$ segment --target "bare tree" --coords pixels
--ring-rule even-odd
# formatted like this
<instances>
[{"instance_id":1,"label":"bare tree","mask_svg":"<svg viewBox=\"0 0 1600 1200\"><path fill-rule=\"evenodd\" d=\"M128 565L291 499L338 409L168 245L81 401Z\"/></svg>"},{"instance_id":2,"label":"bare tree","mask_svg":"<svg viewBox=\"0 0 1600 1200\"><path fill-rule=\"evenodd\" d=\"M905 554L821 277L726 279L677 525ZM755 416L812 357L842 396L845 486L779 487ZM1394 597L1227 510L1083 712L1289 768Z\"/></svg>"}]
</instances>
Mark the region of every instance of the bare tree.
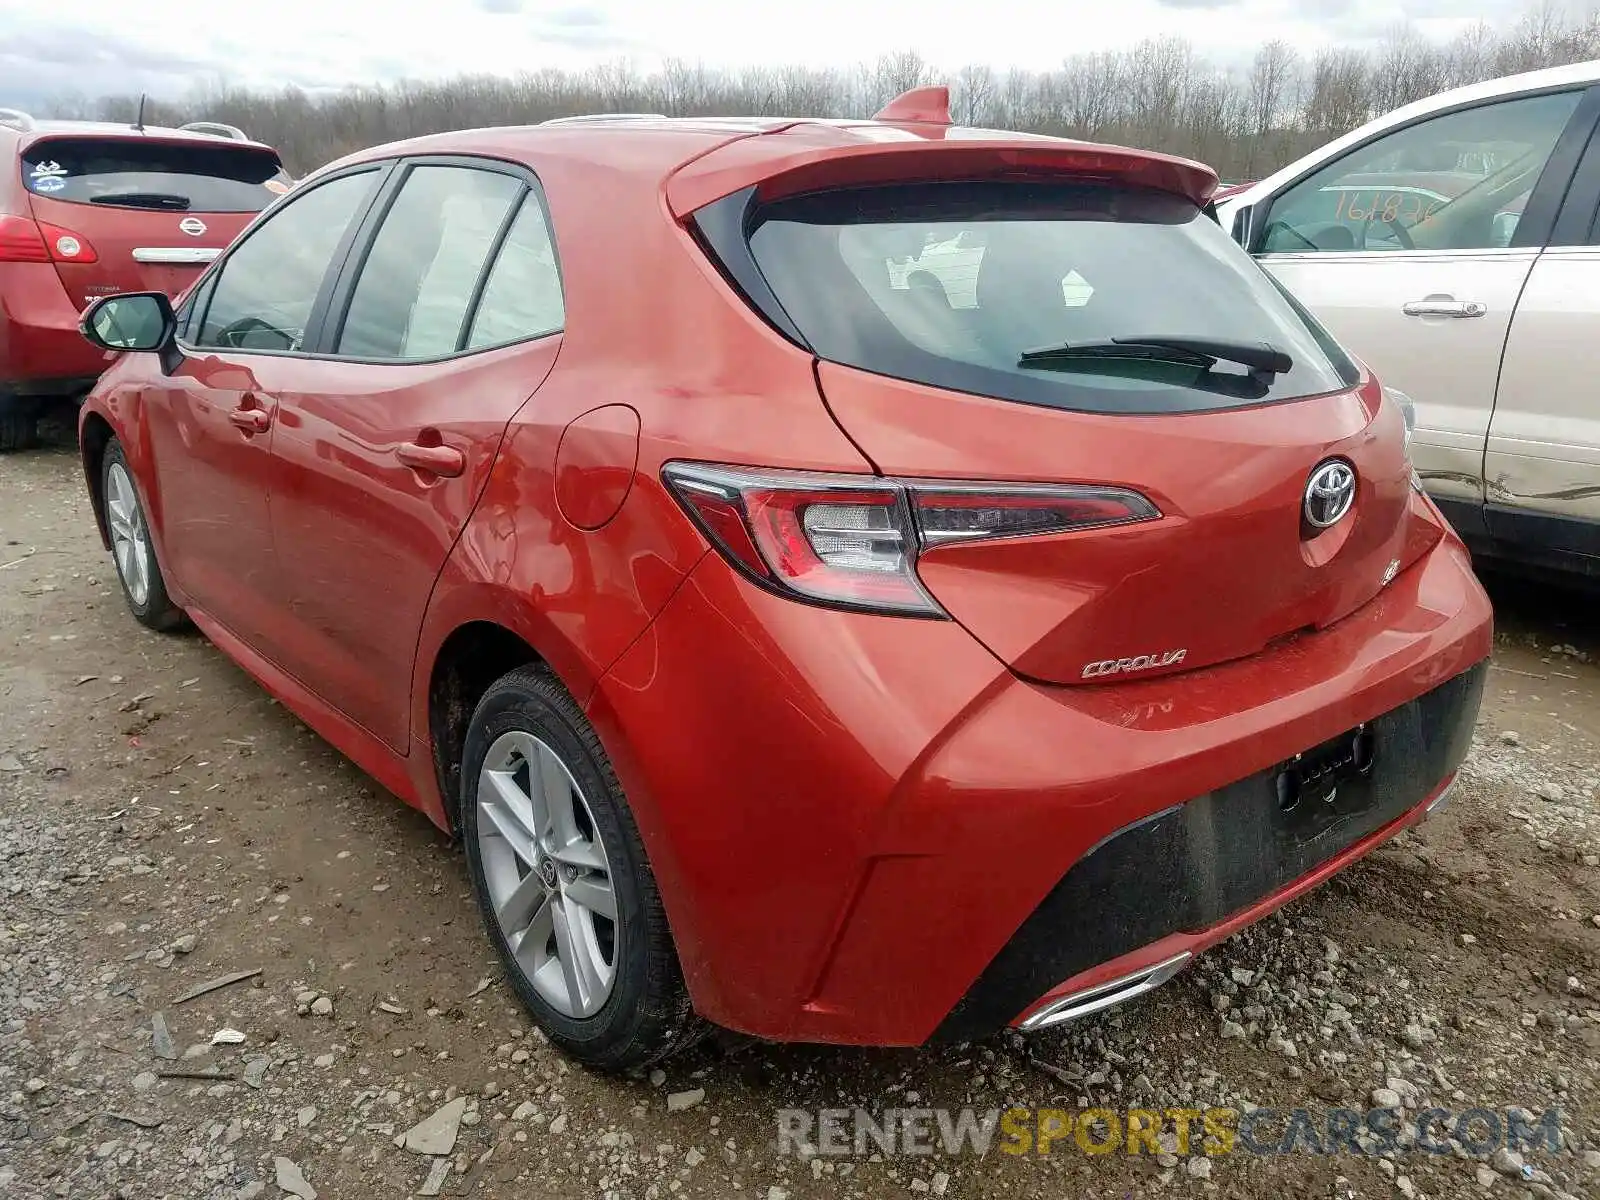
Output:
<instances>
[{"instance_id":1,"label":"bare tree","mask_svg":"<svg viewBox=\"0 0 1600 1200\"><path fill-rule=\"evenodd\" d=\"M969 65L962 68L957 74L953 90L952 113L960 123L971 126L986 124L985 117L991 106L997 87L993 69L985 65Z\"/></svg>"},{"instance_id":2,"label":"bare tree","mask_svg":"<svg viewBox=\"0 0 1600 1200\"><path fill-rule=\"evenodd\" d=\"M1284 41L1276 40L1264 43L1256 53L1248 81L1247 111L1249 132L1252 136L1247 149L1244 169L1247 174L1256 174L1258 167L1276 157L1271 143L1273 132L1286 117L1285 106L1293 86L1298 57L1292 47Z\"/></svg>"},{"instance_id":3,"label":"bare tree","mask_svg":"<svg viewBox=\"0 0 1600 1200\"><path fill-rule=\"evenodd\" d=\"M1445 85L1444 57L1437 46L1423 38L1410 26L1402 25L1394 28L1382 44L1370 72L1371 104L1375 112L1385 112L1440 91Z\"/></svg>"},{"instance_id":4,"label":"bare tree","mask_svg":"<svg viewBox=\"0 0 1600 1200\"><path fill-rule=\"evenodd\" d=\"M1305 129L1315 135L1332 136L1365 123L1372 114L1369 87L1371 72L1367 59L1360 52L1350 49L1330 49L1319 52L1312 65L1303 120Z\"/></svg>"},{"instance_id":5,"label":"bare tree","mask_svg":"<svg viewBox=\"0 0 1600 1200\"><path fill-rule=\"evenodd\" d=\"M1113 126L1120 114L1119 105L1126 102L1127 80L1122 56L1114 52L1105 51L1071 57L1065 62L1061 77L1060 99L1063 105L1062 118L1067 128L1079 137L1094 138Z\"/></svg>"},{"instance_id":6,"label":"bare tree","mask_svg":"<svg viewBox=\"0 0 1600 1200\"><path fill-rule=\"evenodd\" d=\"M884 55L869 69L867 86L868 102L875 110L900 93L931 83L934 75L930 66L916 51L908 50Z\"/></svg>"},{"instance_id":7,"label":"bare tree","mask_svg":"<svg viewBox=\"0 0 1600 1200\"><path fill-rule=\"evenodd\" d=\"M1446 43L1429 42L1409 26L1399 26L1375 48L1325 48L1306 63L1283 41L1261 45L1248 72L1230 73L1198 56L1181 38L1152 38L1128 50L1073 55L1054 71L996 70L981 64L968 65L953 75L953 113L958 122L1127 143L1201 158L1229 176L1255 177L1386 110L1445 88L1519 71L1600 57L1600 0L1588 0L1585 10L1547 0L1508 27L1473 26ZM949 78L908 49L863 65L834 69L795 66L727 71L678 58L648 72L623 59L577 73L547 67L513 77L473 76L447 80L407 80L310 94L292 87L272 92L244 90L219 77L202 80L182 100L152 99L146 106L147 122L222 119L278 147L293 171L303 172L361 147L454 128L525 123L595 111L646 111L682 115L869 116L900 91ZM50 115L129 122L138 111L138 96L61 95Z\"/></svg>"}]
</instances>

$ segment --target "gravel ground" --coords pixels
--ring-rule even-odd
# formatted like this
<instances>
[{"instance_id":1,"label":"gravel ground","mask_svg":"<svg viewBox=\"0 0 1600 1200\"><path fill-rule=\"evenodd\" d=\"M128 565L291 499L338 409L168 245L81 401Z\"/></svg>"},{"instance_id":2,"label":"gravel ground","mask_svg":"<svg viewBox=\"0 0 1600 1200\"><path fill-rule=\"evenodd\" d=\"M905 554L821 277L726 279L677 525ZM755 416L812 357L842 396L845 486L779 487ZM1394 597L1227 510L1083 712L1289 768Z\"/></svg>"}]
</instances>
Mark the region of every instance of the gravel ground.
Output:
<instances>
[{"instance_id":1,"label":"gravel ground","mask_svg":"<svg viewBox=\"0 0 1600 1200\"><path fill-rule=\"evenodd\" d=\"M1600 1194L1600 864L1600 636L1593 600L1523 585L1494 584L1501 625L1484 717L1457 798L1436 818L1266 923L1227 942L1164 990L1122 1009L1025 1042L1012 1034L953 1050L870 1052L714 1040L645 1079L609 1080L570 1066L529 1027L492 963L457 850L306 730L200 637L152 635L126 615L109 559L98 546L70 447L0 458L0 1196L73 1198L394 1197L939 1196L1588 1196ZM967 1107L1311 1109L1378 1107L1560 1111L1560 1145L1515 1153L1441 1141L1442 1154L1362 1139L1338 1154L1217 1154L1163 1133L1158 1154L1087 1154L1070 1135L1045 1154L810 1154L779 1146L777 1109ZM1277 1141L1282 1119L1256 1136Z\"/></svg>"}]
</instances>

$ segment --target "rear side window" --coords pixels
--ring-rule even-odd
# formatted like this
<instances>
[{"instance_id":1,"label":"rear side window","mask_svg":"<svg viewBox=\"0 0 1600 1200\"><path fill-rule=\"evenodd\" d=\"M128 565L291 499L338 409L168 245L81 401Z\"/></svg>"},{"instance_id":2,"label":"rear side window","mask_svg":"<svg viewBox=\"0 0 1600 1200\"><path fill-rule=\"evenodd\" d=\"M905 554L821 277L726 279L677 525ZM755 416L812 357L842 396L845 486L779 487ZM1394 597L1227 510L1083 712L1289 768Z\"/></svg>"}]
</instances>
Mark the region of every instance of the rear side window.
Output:
<instances>
[{"instance_id":1,"label":"rear side window","mask_svg":"<svg viewBox=\"0 0 1600 1200\"><path fill-rule=\"evenodd\" d=\"M126 138L53 138L30 145L21 159L24 184L31 193L54 200L116 207L221 213L261 211L291 184L277 155L269 150L222 142L167 143Z\"/></svg>"},{"instance_id":2,"label":"rear side window","mask_svg":"<svg viewBox=\"0 0 1600 1200\"><path fill-rule=\"evenodd\" d=\"M559 268L545 213L535 194L527 194L487 279L473 323L466 348L476 350L556 332L564 326L564 304Z\"/></svg>"},{"instance_id":3,"label":"rear side window","mask_svg":"<svg viewBox=\"0 0 1600 1200\"><path fill-rule=\"evenodd\" d=\"M1201 209L1179 196L1100 185L1009 183L928 184L841 190L772 203L756 213L749 250L786 314L820 357L875 373L963 392L1081 411L1124 412L1200 411L1331 392L1354 382L1356 370L1332 342ZM1208 365L1173 361L1170 353L1135 359L1112 341L1133 338L1182 338L1234 344L1267 342L1290 356L1293 367L1272 376L1224 359ZM1109 356L1025 361L1025 353L1064 346L1107 348Z\"/></svg>"}]
</instances>

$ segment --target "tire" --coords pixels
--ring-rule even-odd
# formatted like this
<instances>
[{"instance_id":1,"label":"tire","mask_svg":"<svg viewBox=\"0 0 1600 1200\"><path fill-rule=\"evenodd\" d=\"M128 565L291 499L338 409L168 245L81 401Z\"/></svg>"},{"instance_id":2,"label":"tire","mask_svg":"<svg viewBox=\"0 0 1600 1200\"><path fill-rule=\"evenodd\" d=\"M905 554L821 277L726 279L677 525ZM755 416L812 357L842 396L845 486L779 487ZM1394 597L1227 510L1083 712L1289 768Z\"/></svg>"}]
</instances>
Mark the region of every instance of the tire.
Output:
<instances>
[{"instance_id":1,"label":"tire","mask_svg":"<svg viewBox=\"0 0 1600 1200\"><path fill-rule=\"evenodd\" d=\"M31 414L6 413L0 415L0 452L8 452L28 449L37 443L37 418Z\"/></svg>"},{"instance_id":2,"label":"tire","mask_svg":"<svg viewBox=\"0 0 1600 1200\"><path fill-rule=\"evenodd\" d=\"M630 809L597 735L569 694L546 668L535 665L516 669L493 684L479 702L469 725L462 762L462 831L471 878L489 936L504 963L507 977L535 1021L555 1045L583 1064L606 1071L628 1071L648 1066L692 1045L707 1028L693 1012L654 877Z\"/></svg>"},{"instance_id":3,"label":"tire","mask_svg":"<svg viewBox=\"0 0 1600 1200\"><path fill-rule=\"evenodd\" d=\"M101 492L104 520L113 544L113 557L119 581L130 610L136 619L149 628L160 631L172 630L184 624L186 615L170 599L148 532L148 524L134 478L119 442L113 438L106 447L101 468Z\"/></svg>"}]
</instances>

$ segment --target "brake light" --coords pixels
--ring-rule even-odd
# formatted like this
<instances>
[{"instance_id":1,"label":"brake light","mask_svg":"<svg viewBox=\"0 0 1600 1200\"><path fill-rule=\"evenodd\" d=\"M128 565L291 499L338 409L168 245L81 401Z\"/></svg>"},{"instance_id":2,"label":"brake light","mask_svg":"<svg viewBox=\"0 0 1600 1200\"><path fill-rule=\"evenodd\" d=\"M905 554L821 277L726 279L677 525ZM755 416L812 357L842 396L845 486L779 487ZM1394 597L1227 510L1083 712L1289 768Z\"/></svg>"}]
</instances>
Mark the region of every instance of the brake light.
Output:
<instances>
[{"instance_id":1,"label":"brake light","mask_svg":"<svg viewBox=\"0 0 1600 1200\"><path fill-rule=\"evenodd\" d=\"M1161 515L1146 497L1125 489L1091 486L953 484L949 482L753 470L674 462L662 469L667 484L720 553L746 576L776 593L837 607L927 617L946 616L922 585L915 568L919 553L952 542L1058 534L1154 519Z\"/></svg>"},{"instance_id":2,"label":"brake light","mask_svg":"<svg viewBox=\"0 0 1600 1200\"><path fill-rule=\"evenodd\" d=\"M55 262L93 263L98 260L97 253L90 242L75 232L40 221L38 225L51 257Z\"/></svg>"},{"instance_id":3,"label":"brake light","mask_svg":"<svg viewBox=\"0 0 1600 1200\"><path fill-rule=\"evenodd\" d=\"M916 517L924 547L952 542L1007 537L1036 536L1089 529L1153 519L1161 514L1143 495L1124 489L1083 486L1064 487L991 487L980 485L953 490L940 483L913 488Z\"/></svg>"},{"instance_id":4,"label":"brake light","mask_svg":"<svg viewBox=\"0 0 1600 1200\"><path fill-rule=\"evenodd\" d=\"M30 218L10 215L0 215L0 262L23 263L45 263L50 261L49 253L38 226Z\"/></svg>"},{"instance_id":5,"label":"brake light","mask_svg":"<svg viewBox=\"0 0 1600 1200\"><path fill-rule=\"evenodd\" d=\"M0 262L44 263L54 261L59 262L92 263L97 261L97 253L86 239L70 230L22 216L0 215Z\"/></svg>"}]
</instances>

